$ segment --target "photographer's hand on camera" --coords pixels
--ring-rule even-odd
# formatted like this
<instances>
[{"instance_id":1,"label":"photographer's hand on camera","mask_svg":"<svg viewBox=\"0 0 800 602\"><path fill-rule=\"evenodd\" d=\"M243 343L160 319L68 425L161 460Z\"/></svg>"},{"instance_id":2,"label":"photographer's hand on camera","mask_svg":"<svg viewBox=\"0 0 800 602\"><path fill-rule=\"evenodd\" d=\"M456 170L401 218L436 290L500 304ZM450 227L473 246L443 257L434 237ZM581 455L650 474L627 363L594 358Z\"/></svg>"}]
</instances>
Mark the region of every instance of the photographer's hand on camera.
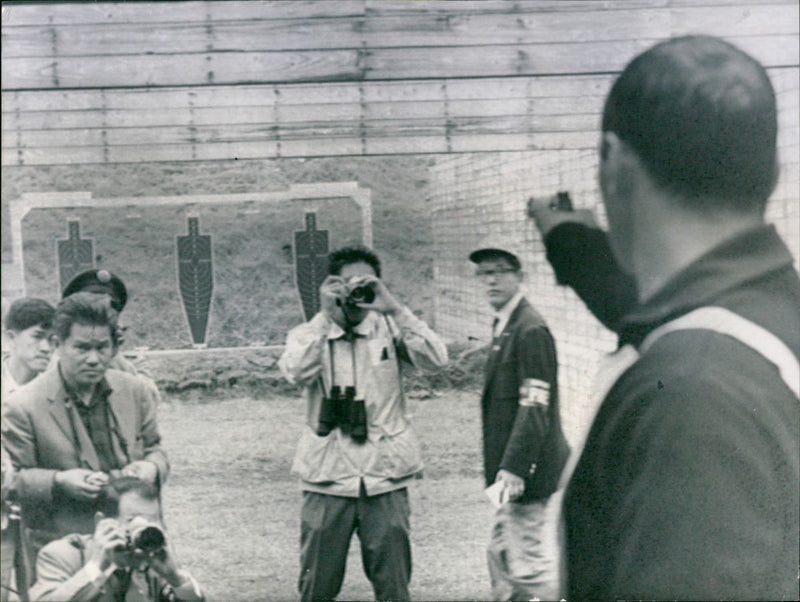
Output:
<instances>
[{"instance_id":1,"label":"photographer's hand on camera","mask_svg":"<svg viewBox=\"0 0 800 602\"><path fill-rule=\"evenodd\" d=\"M97 523L93 536L93 548L89 562L93 562L103 572L113 564L122 567L126 566L127 544L127 533L125 529L117 520L110 518L103 518Z\"/></svg>"},{"instance_id":2,"label":"photographer's hand on camera","mask_svg":"<svg viewBox=\"0 0 800 602\"><path fill-rule=\"evenodd\" d=\"M176 559L176 555L170 540L166 540L162 548L149 556L149 567L172 587L176 600L202 600L203 596L198 584L187 571L181 569Z\"/></svg>"},{"instance_id":3,"label":"photographer's hand on camera","mask_svg":"<svg viewBox=\"0 0 800 602\"><path fill-rule=\"evenodd\" d=\"M320 301L321 309L329 319L343 328L346 326L346 319L344 314L343 307L347 297L348 289L346 282L341 277L333 275L329 275L323 282L320 288Z\"/></svg>"},{"instance_id":4,"label":"photographer's hand on camera","mask_svg":"<svg viewBox=\"0 0 800 602\"><path fill-rule=\"evenodd\" d=\"M395 315L403 310L403 305L396 300L382 281L375 276L367 275L359 277L348 283L348 285L351 291L358 287L368 287L374 292L374 298L370 303L362 302L357 302L356 306L362 309L374 311L386 315Z\"/></svg>"},{"instance_id":5,"label":"photographer's hand on camera","mask_svg":"<svg viewBox=\"0 0 800 602\"><path fill-rule=\"evenodd\" d=\"M149 557L149 567L166 580L172 587L179 587L184 584L186 580L175 558L175 554L170 541L167 541L165 545L160 550Z\"/></svg>"}]
</instances>

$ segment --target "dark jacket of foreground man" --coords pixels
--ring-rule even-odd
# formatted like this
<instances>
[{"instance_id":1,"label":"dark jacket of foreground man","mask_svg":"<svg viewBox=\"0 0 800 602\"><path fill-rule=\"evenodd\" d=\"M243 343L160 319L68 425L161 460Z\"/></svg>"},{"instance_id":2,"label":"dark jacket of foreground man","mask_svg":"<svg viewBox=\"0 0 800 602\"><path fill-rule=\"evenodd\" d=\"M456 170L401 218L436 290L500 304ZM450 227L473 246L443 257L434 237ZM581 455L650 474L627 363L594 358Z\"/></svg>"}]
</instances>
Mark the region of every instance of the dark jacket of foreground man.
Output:
<instances>
[{"instance_id":1,"label":"dark jacket of foreground man","mask_svg":"<svg viewBox=\"0 0 800 602\"><path fill-rule=\"evenodd\" d=\"M800 402L781 379L774 364L736 339L708 330L682 330L663 337L615 383L601 405L564 497L569 600L602 599L797 599L800 533ZM772 226L763 226L723 243L682 271L648 302L631 307L617 297L614 312L628 311L625 315L604 315L604 321L616 324L621 344L640 345L646 335L659 326L704 305L729 309L776 335L796 356L800 355L800 282L787 249ZM620 280L609 270L603 278L607 284ZM561 273L560 283L571 278Z\"/></svg>"}]
</instances>

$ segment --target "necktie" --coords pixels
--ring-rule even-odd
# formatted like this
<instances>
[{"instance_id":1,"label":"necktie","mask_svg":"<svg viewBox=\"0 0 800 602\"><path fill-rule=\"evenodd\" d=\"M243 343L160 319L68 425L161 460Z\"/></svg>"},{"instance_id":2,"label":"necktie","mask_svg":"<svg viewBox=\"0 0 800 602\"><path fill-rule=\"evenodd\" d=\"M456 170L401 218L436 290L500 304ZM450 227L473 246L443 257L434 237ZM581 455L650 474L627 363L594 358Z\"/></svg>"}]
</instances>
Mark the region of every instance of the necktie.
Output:
<instances>
[{"instance_id":1,"label":"necktie","mask_svg":"<svg viewBox=\"0 0 800 602\"><path fill-rule=\"evenodd\" d=\"M74 403L97 454L101 471L106 472L119 467L112 441L112 430L108 414L109 410L107 399L100 394L95 394L88 406L75 398Z\"/></svg>"},{"instance_id":2,"label":"necktie","mask_svg":"<svg viewBox=\"0 0 800 602\"><path fill-rule=\"evenodd\" d=\"M492 338L494 338L497 336L496 329L499 322L499 318L495 317L492 324L492 329L491 334L492 332Z\"/></svg>"}]
</instances>

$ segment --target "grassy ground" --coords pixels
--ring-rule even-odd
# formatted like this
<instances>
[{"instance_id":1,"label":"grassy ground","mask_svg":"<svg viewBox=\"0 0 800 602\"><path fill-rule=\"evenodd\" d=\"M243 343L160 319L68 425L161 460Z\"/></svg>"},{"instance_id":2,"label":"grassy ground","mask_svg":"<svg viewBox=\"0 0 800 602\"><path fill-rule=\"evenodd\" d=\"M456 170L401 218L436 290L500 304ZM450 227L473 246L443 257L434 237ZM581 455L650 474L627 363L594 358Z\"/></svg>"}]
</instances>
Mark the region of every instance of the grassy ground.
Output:
<instances>
[{"instance_id":1,"label":"grassy ground","mask_svg":"<svg viewBox=\"0 0 800 602\"><path fill-rule=\"evenodd\" d=\"M303 416L303 401L295 396L274 394L210 400L201 392L179 399L167 398L160 410L159 423L174 469L165 490L165 516L182 562L197 576L210 600L291 600L297 598L300 495L296 479L288 473ZM425 476L411 488L413 567L411 594L415 600L486 600L491 596L484 559L489 530L490 506L482 494L478 393L452 390L414 401L416 427L424 446ZM341 600L368 600L373 593L361 566L357 538L353 539Z\"/></svg>"}]
</instances>

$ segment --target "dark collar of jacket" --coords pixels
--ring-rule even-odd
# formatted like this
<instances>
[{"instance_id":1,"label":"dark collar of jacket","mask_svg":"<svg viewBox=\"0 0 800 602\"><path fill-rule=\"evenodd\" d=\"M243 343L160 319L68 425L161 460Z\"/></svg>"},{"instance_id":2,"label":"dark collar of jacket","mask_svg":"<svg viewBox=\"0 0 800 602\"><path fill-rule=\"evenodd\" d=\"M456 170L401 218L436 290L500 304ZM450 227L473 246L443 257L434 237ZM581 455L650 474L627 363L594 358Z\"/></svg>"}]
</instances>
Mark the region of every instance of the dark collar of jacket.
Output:
<instances>
[{"instance_id":1,"label":"dark collar of jacket","mask_svg":"<svg viewBox=\"0 0 800 602\"><path fill-rule=\"evenodd\" d=\"M507 323L503 331L504 333L513 329L516 325L524 316L528 316L532 321L541 326L546 326L544 320L524 296L523 296L514 310L511 314Z\"/></svg>"},{"instance_id":2,"label":"dark collar of jacket","mask_svg":"<svg viewBox=\"0 0 800 602\"><path fill-rule=\"evenodd\" d=\"M499 353L507 343L515 330L520 320L526 316L535 322L544 326L545 324L543 320L525 297L522 297L514 310L511 314L508 321L499 336L492 339L486 366L485 383L484 390L487 390L494 374L495 369L498 363L497 360Z\"/></svg>"},{"instance_id":3,"label":"dark collar of jacket","mask_svg":"<svg viewBox=\"0 0 800 602\"><path fill-rule=\"evenodd\" d=\"M619 339L619 345L632 344L637 347L650 331L663 324L699 307L717 304L720 298L726 293L745 286L773 272L794 268L792 256L772 225L764 225L746 231L718 245L671 278L656 294L647 301L634 307L623 319Z\"/></svg>"}]
</instances>

